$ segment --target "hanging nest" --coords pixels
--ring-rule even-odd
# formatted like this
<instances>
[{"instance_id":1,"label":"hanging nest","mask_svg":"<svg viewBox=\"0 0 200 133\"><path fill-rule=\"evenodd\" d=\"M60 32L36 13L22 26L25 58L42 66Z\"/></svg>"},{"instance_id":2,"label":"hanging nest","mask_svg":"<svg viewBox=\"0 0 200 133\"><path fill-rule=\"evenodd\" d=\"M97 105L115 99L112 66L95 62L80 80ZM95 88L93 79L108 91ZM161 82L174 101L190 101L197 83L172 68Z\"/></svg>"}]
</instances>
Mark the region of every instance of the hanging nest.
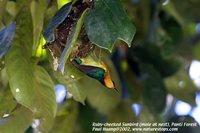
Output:
<instances>
[{"instance_id":1,"label":"hanging nest","mask_svg":"<svg viewBox=\"0 0 200 133\"><path fill-rule=\"evenodd\" d=\"M77 23L83 12L88 8L93 8L94 6L94 2L90 0L89 1L83 0L77 0L72 6L72 8L69 14L61 24L56 28L54 33L55 37L55 40L52 42L48 42L42 47L45 49L47 49L52 53L53 57L58 58L60 58L61 54L65 48L69 37L72 32L72 27L74 27ZM72 51L71 55L70 56L70 61L74 56L84 57L92 50L94 45L90 42L88 38L85 30L84 27L81 30L77 43L77 44Z\"/></svg>"}]
</instances>

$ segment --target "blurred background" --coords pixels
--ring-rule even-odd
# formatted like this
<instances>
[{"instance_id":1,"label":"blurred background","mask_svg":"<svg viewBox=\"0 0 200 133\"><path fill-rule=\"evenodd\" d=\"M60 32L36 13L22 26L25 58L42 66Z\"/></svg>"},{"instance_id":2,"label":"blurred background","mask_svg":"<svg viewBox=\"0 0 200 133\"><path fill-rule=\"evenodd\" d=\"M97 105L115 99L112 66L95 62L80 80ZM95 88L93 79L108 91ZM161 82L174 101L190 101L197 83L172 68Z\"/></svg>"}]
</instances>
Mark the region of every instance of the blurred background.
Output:
<instances>
[{"instance_id":1,"label":"blurred background","mask_svg":"<svg viewBox=\"0 0 200 133\"><path fill-rule=\"evenodd\" d=\"M112 73L118 74L117 83L119 82L123 92L118 96L120 94L113 94L109 95L105 92L97 91L89 89L89 93L95 96L87 99L85 105L79 104L79 114L77 123L75 126L75 132L91 132L91 128L92 122L177 122L198 122L200 125L200 95L199 91L200 87L200 15L198 12L200 4L200 1L196 0L123 0L123 5L129 17L135 25L137 29L136 35L132 43L132 47L128 48L123 42L118 42L119 44L107 60L111 59L114 66L110 67ZM71 99L71 94L65 91L64 85L59 84L55 86L56 91L57 101L60 105L63 101ZM179 127L179 133L200 133L199 127Z\"/></svg>"},{"instance_id":2,"label":"blurred background","mask_svg":"<svg viewBox=\"0 0 200 133\"><path fill-rule=\"evenodd\" d=\"M100 55L106 63L111 71L111 75L120 93L107 89L96 81L86 76L80 79L76 77L76 70L70 68L71 74L66 78L62 78L57 73L52 72L51 63L43 57L39 63L42 66L48 71L55 83L55 89L56 99L58 106L57 115L51 132L55 133L59 132L64 133L72 132L79 133L88 133L92 131L92 122L99 122L103 123L108 122L173 122L196 122L200 125L200 15L199 10L200 4L200 0L122 0L123 6L129 17L137 29L135 37L130 48L123 41L118 41L112 53L108 53L106 50L102 50ZM180 127L176 133L200 133L200 127ZM49 7L47 15L44 25L46 26L52 15L57 9L53 3L58 3L54 0ZM6 71L1 70L0 85L7 86ZM38 124L36 120L26 132L33 132ZM5 113L3 117L8 117ZM100 50L97 47L96 51ZM51 58L50 53L48 58ZM5 65L2 62L1 66ZM168 133L174 133L172 131ZM36 54L41 54L41 52Z\"/></svg>"}]
</instances>

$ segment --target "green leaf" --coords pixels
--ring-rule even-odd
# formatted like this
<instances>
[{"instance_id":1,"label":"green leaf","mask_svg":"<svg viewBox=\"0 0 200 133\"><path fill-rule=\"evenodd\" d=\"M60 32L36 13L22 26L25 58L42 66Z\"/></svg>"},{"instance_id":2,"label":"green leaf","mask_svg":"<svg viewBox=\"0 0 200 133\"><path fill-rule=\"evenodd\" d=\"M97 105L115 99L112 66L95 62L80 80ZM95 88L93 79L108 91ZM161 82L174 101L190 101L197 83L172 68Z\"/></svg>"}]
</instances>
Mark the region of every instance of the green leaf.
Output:
<instances>
[{"instance_id":1,"label":"green leaf","mask_svg":"<svg viewBox=\"0 0 200 133\"><path fill-rule=\"evenodd\" d=\"M177 72L178 73L170 77L165 79L165 83L168 91L170 93L175 97L179 99L184 101L193 105L195 105L195 95L197 91L198 93L198 89L194 84L190 78L188 74L187 69L185 69L182 65L182 68Z\"/></svg>"},{"instance_id":2,"label":"green leaf","mask_svg":"<svg viewBox=\"0 0 200 133\"><path fill-rule=\"evenodd\" d=\"M6 69L2 69L1 71L0 69L0 88L2 91L8 87L8 77L6 71Z\"/></svg>"},{"instance_id":3,"label":"green leaf","mask_svg":"<svg viewBox=\"0 0 200 133\"><path fill-rule=\"evenodd\" d=\"M33 119L33 115L31 111L28 109L22 106L21 107L17 109L12 113L14 114L10 114L10 116L3 118L0 119L0 132L3 133L14 133L18 132L20 133L25 132L27 128L31 125Z\"/></svg>"},{"instance_id":4,"label":"green leaf","mask_svg":"<svg viewBox=\"0 0 200 133\"><path fill-rule=\"evenodd\" d=\"M49 131L53 123L54 118L56 113L57 106L56 102L54 89L54 85L50 77L43 67L35 66L34 71L34 78L35 76L34 83L35 95L33 107L33 111L36 119L39 119L40 123L40 125L38 128L39 131L44 132Z\"/></svg>"},{"instance_id":5,"label":"green leaf","mask_svg":"<svg viewBox=\"0 0 200 133\"><path fill-rule=\"evenodd\" d=\"M59 9L66 4L72 1L73 0L57 0L57 4Z\"/></svg>"},{"instance_id":6,"label":"green leaf","mask_svg":"<svg viewBox=\"0 0 200 133\"><path fill-rule=\"evenodd\" d=\"M30 60L31 55L32 51L32 29L31 16L28 8L24 7L20 12L16 20L16 27L18 27L16 31L15 37L13 41L12 45L5 57L5 63L9 81L11 91L13 95L18 102L19 103L28 108L30 109L34 108L32 106L35 101L34 100L35 94L35 90L33 87L33 73L32 64Z\"/></svg>"},{"instance_id":7,"label":"green leaf","mask_svg":"<svg viewBox=\"0 0 200 133\"><path fill-rule=\"evenodd\" d=\"M81 78L83 78L84 74L82 73L78 70L69 62L68 61L65 65L66 68L64 74L62 74L58 72L54 72L54 74L58 81L66 86L68 92L69 91L73 96L73 97L75 100L84 104L84 102L86 98L86 92L84 88L81 83L82 83Z\"/></svg>"},{"instance_id":8,"label":"green leaf","mask_svg":"<svg viewBox=\"0 0 200 133\"><path fill-rule=\"evenodd\" d=\"M19 15L23 9L21 8L25 8L30 6L30 1L24 0L20 0L22 1L14 1L16 2L16 6L18 10Z\"/></svg>"},{"instance_id":9,"label":"green leaf","mask_svg":"<svg viewBox=\"0 0 200 133\"><path fill-rule=\"evenodd\" d=\"M51 128L55 114L56 110L56 103L54 89L54 85L51 79L46 71L42 68L37 66L31 62L32 46L32 27L30 10L25 7L19 14L16 21L18 28L16 32L16 36L10 50L6 55L6 59L5 59L9 82L11 90L13 95L17 101L19 103L31 110L34 114L35 119L38 119L40 123L38 129L42 131L47 131Z\"/></svg>"},{"instance_id":10,"label":"green leaf","mask_svg":"<svg viewBox=\"0 0 200 133\"><path fill-rule=\"evenodd\" d=\"M16 106L17 104L17 103L14 99L9 89L10 88L5 88L7 89L4 89L1 91L2 95L1 93L0 106L0 117L2 117L6 114L10 114Z\"/></svg>"},{"instance_id":11,"label":"green leaf","mask_svg":"<svg viewBox=\"0 0 200 133\"><path fill-rule=\"evenodd\" d=\"M44 18L45 12L47 8L47 2L46 0L42 0L38 1L35 0L31 2L31 12L33 23L33 49L36 50L37 46L38 48L40 37L41 37L41 33L43 28Z\"/></svg>"},{"instance_id":12,"label":"green leaf","mask_svg":"<svg viewBox=\"0 0 200 133\"><path fill-rule=\"evenodd\" d=\"M72 2L68 3L65 5L57 12L56 13L52 18L50 22L45 30L43 35L47 42L51 42L54 41L55 37L54 35L54 31L57 26L63 22L70 12L72 7Z\"/></svg>"},{"instance_id":13,"label":"green leaf","mask_svg":"<svg viewBox=\"0 0 200 133\"><path fill-rule=\"evenodd\" d=\"M5 8L8 0L4 0L0 1L0 29L3 25L3 22L2 24L3 17L5 13Z\"/></svg>"},{"instance_id":14,"label":"green leaf","mask_svg":"<svg viewBox=\"0 0 200 133\"><path fill-rule=\"evenodd\" d=\"M120 0L97 0L99 1L95 1L95 6L93 10L89 13L85 20L85 24L87 33L90 40L92 42L98 46L102 48L104 48L110 51L111 52L114 46L114 44L117 40L118 39L122 40L128 44L128 46L130 46L136 31L136 29L129 19L128 18L124 11Z\"/></svg>"},{"instance_id":15,"label":"green leaf","mask_svg":"<svg viewBox=\"0 0 200 133\"><path fill-rule=\"evenodd\" d=\"M31 64L29 60L24 56L28 56L25 54L27 54L23 46L15 46L15 43L17 44L15 41L12 48L11 46L11 48L6 57L6 65L8 76L10 87L13 94L16 100L21 104L30 109L32 109L32 106L34 102L35 92L34 88L33 87L33 76ZM18 69L15 68L18 67Z\"/></svg>"},{"instance_id":16,"label":"green leaf","mask_svg":"<svg viewBox=\"0 0 200 133\"><path fill-rule=\"evenodd\" d=\"M69 91L73 96L74 100L81 102L83 104L85 104L85 100L87 95L86 87L85 89L82 83L84 82L81 80L77 80L79 81L72 82L68 83L70 82L66 82L67 91Z\"/></svg>"},{"instance_id":17,"label":"green leaf","mask_svg":"<svg viewBox=\"0 0 200 133\"><path fill-rule=\"evenodd\" d=\"M166 88L163 81L161 76L159 72L156 71L152 65L147 64L143 64L141 67L141 83L143 87L143 96L144 104L147 106L151 113L155 114L160 113L164 110L166 103L166 97L167 93Z\"/></svg>"},{"instance_id":18,"label":"green leaf","mask_svg":"<svg viewBox=\"0 0 200 133\"><path fill-rule=\"evenodd\" d=\"M1 71L5 66L5 59L4 58L0 58L0 73Z\"/></svg>"},{"instance_id":19,"label":"green leaf","mask_svg":"<svg viewBox=\"0 0 200 133\"><path fill-rule=\"evenodd\" d=\"M18 102L23 104L33 111L35 118L40 120L40 123L39 130L43 131L47 131L51 128L55 114L56 110L56 103L54 91L54 85L51 79L48 74L44 69L37 66L33 69L31 66L27 67L28 65L25 67L23 63L23 58L19 56L18 55L17 61L12 64L12 63L7 66L8 70L9 78L11 89L12 92ZM19 66L18 62L22 63L21 68L16 70L15 64ZM16 52L23 50L21 49ZM18 60L20 60L21 58L22 62Z\"/></svg>"},{"instance_id":20,"label":"green leaf","mask_svg":"<svg viewBox=\"0 0 200 133\"><path fill-rule=\"evenodd\" d=\"M16 2L14 1L8 1L6 7L7 12L13 17L15 17L18 11L17 10L18 7L16 7Z\"/></svg>"},{"instance_id":21,"label":"green leaf","mask_svg":"<svg viewBox=\"0 0 200 133\"><path fill-rule=\"evenodd\" d=\"M65 64L71 52L76 44L76 42L78 38L78 36L80 32L81 28L83 24L83 20L88 11L88 9L86 9L82 14L77 23L74 27L73 26L72 33L70 35L65 48L61 55L60 64L59 63L59 68L62 73L64 73L64 70Z\"/></svg>"},{"instance_id":22,"label":"green leaf","mask_svg":"<svg viewBox=\"0 0 200 133\"><path fill-rule=\"evenodd\" d=\"M74 129L75 125L78 115L78 105L75 101L69 100L71 101L67 100L63 105L62 104L60 108L59 106L58 112L61 111L62 111L62 113L57 115L54 122L54 125L51 131L49 132L52 133L72 133Z\"/></svg>"}]
</instances>

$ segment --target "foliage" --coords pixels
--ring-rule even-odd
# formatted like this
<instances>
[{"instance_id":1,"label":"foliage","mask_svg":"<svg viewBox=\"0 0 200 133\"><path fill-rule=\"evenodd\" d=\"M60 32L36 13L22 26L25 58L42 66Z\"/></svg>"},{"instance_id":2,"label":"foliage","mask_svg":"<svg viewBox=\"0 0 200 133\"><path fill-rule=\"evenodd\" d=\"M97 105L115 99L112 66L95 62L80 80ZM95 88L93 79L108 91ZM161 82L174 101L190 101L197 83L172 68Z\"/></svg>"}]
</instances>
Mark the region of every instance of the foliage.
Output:
<instances>
[{"instance_id":1,"label":"foliage","mask_svg":"<svg viewBox=\"0 0 200 133\"><path fill-rule=\"evenodd\" d=\"M175 107L171 105L171 109L166 110L168 104L166 99L169 95L174 97L174 101L181 100L195 106L195 94L199 92L198 88L194 84L188 74L189 66L193 58L200 60L200 52L199 33L196 32L194 26L199 20L198 9L200 2L188 0L195 7L192 10L190 5L183 1L179 2L171 0L166 6L161 0L137 0L93 0L95 1L86 0L82 3L82 0L28 0L22 0L18 1L8 0L0 0L0 117L0 132L6 133L27 132L53 132L65 133L80 132L84 133L91 132L92 122L150 122L183 121L182 117L176 116L174 112L170 112ZM119 93L106 87L95 79L87 76L76 68L73 63L74 59L78 55L84 61L90 63L90 66L101 67L105 64ZM66 97L64 101L60 104L56 103L55 84L61 84L65 86L67 93L72 95L72 98ZM138 104L143 108L139 115L133 111L132 106L133 102ZM190 121L195 122L190 116L185 116L184 121ZM86 3L85 8L81 8L76 5ZM58 28L63 26L66 29L62 31ZM194 129L194 133L199 132L199 129ZM184 128L186 132L192 129ZM184 7L178 5L180 2ZM192 11L185 11L185 8ZM62 45L63 40L66 42Z\"/></svg>"}]
</instances>

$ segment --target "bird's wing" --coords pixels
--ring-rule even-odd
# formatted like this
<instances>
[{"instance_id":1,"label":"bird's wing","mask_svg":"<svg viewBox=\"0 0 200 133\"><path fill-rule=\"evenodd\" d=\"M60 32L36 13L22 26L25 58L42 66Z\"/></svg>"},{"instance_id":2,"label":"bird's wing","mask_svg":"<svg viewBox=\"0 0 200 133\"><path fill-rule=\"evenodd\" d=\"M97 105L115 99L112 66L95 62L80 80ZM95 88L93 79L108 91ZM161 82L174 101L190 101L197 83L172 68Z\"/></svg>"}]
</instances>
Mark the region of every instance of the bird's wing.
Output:
<instances>
[{"instance_id":1,"label":"bird's wing","mask_svg":"<svg viewBox=\"0 0 200 133\"><path fill-rule=\"evenodd\" d=\"M94 78L98 80L100 80L104 79L105 75L105 70L99 67L86 65L82 65L78 64L75 62L73 62L73 65L78 69L90 77Z\"/></svg>"}]
</instances>

